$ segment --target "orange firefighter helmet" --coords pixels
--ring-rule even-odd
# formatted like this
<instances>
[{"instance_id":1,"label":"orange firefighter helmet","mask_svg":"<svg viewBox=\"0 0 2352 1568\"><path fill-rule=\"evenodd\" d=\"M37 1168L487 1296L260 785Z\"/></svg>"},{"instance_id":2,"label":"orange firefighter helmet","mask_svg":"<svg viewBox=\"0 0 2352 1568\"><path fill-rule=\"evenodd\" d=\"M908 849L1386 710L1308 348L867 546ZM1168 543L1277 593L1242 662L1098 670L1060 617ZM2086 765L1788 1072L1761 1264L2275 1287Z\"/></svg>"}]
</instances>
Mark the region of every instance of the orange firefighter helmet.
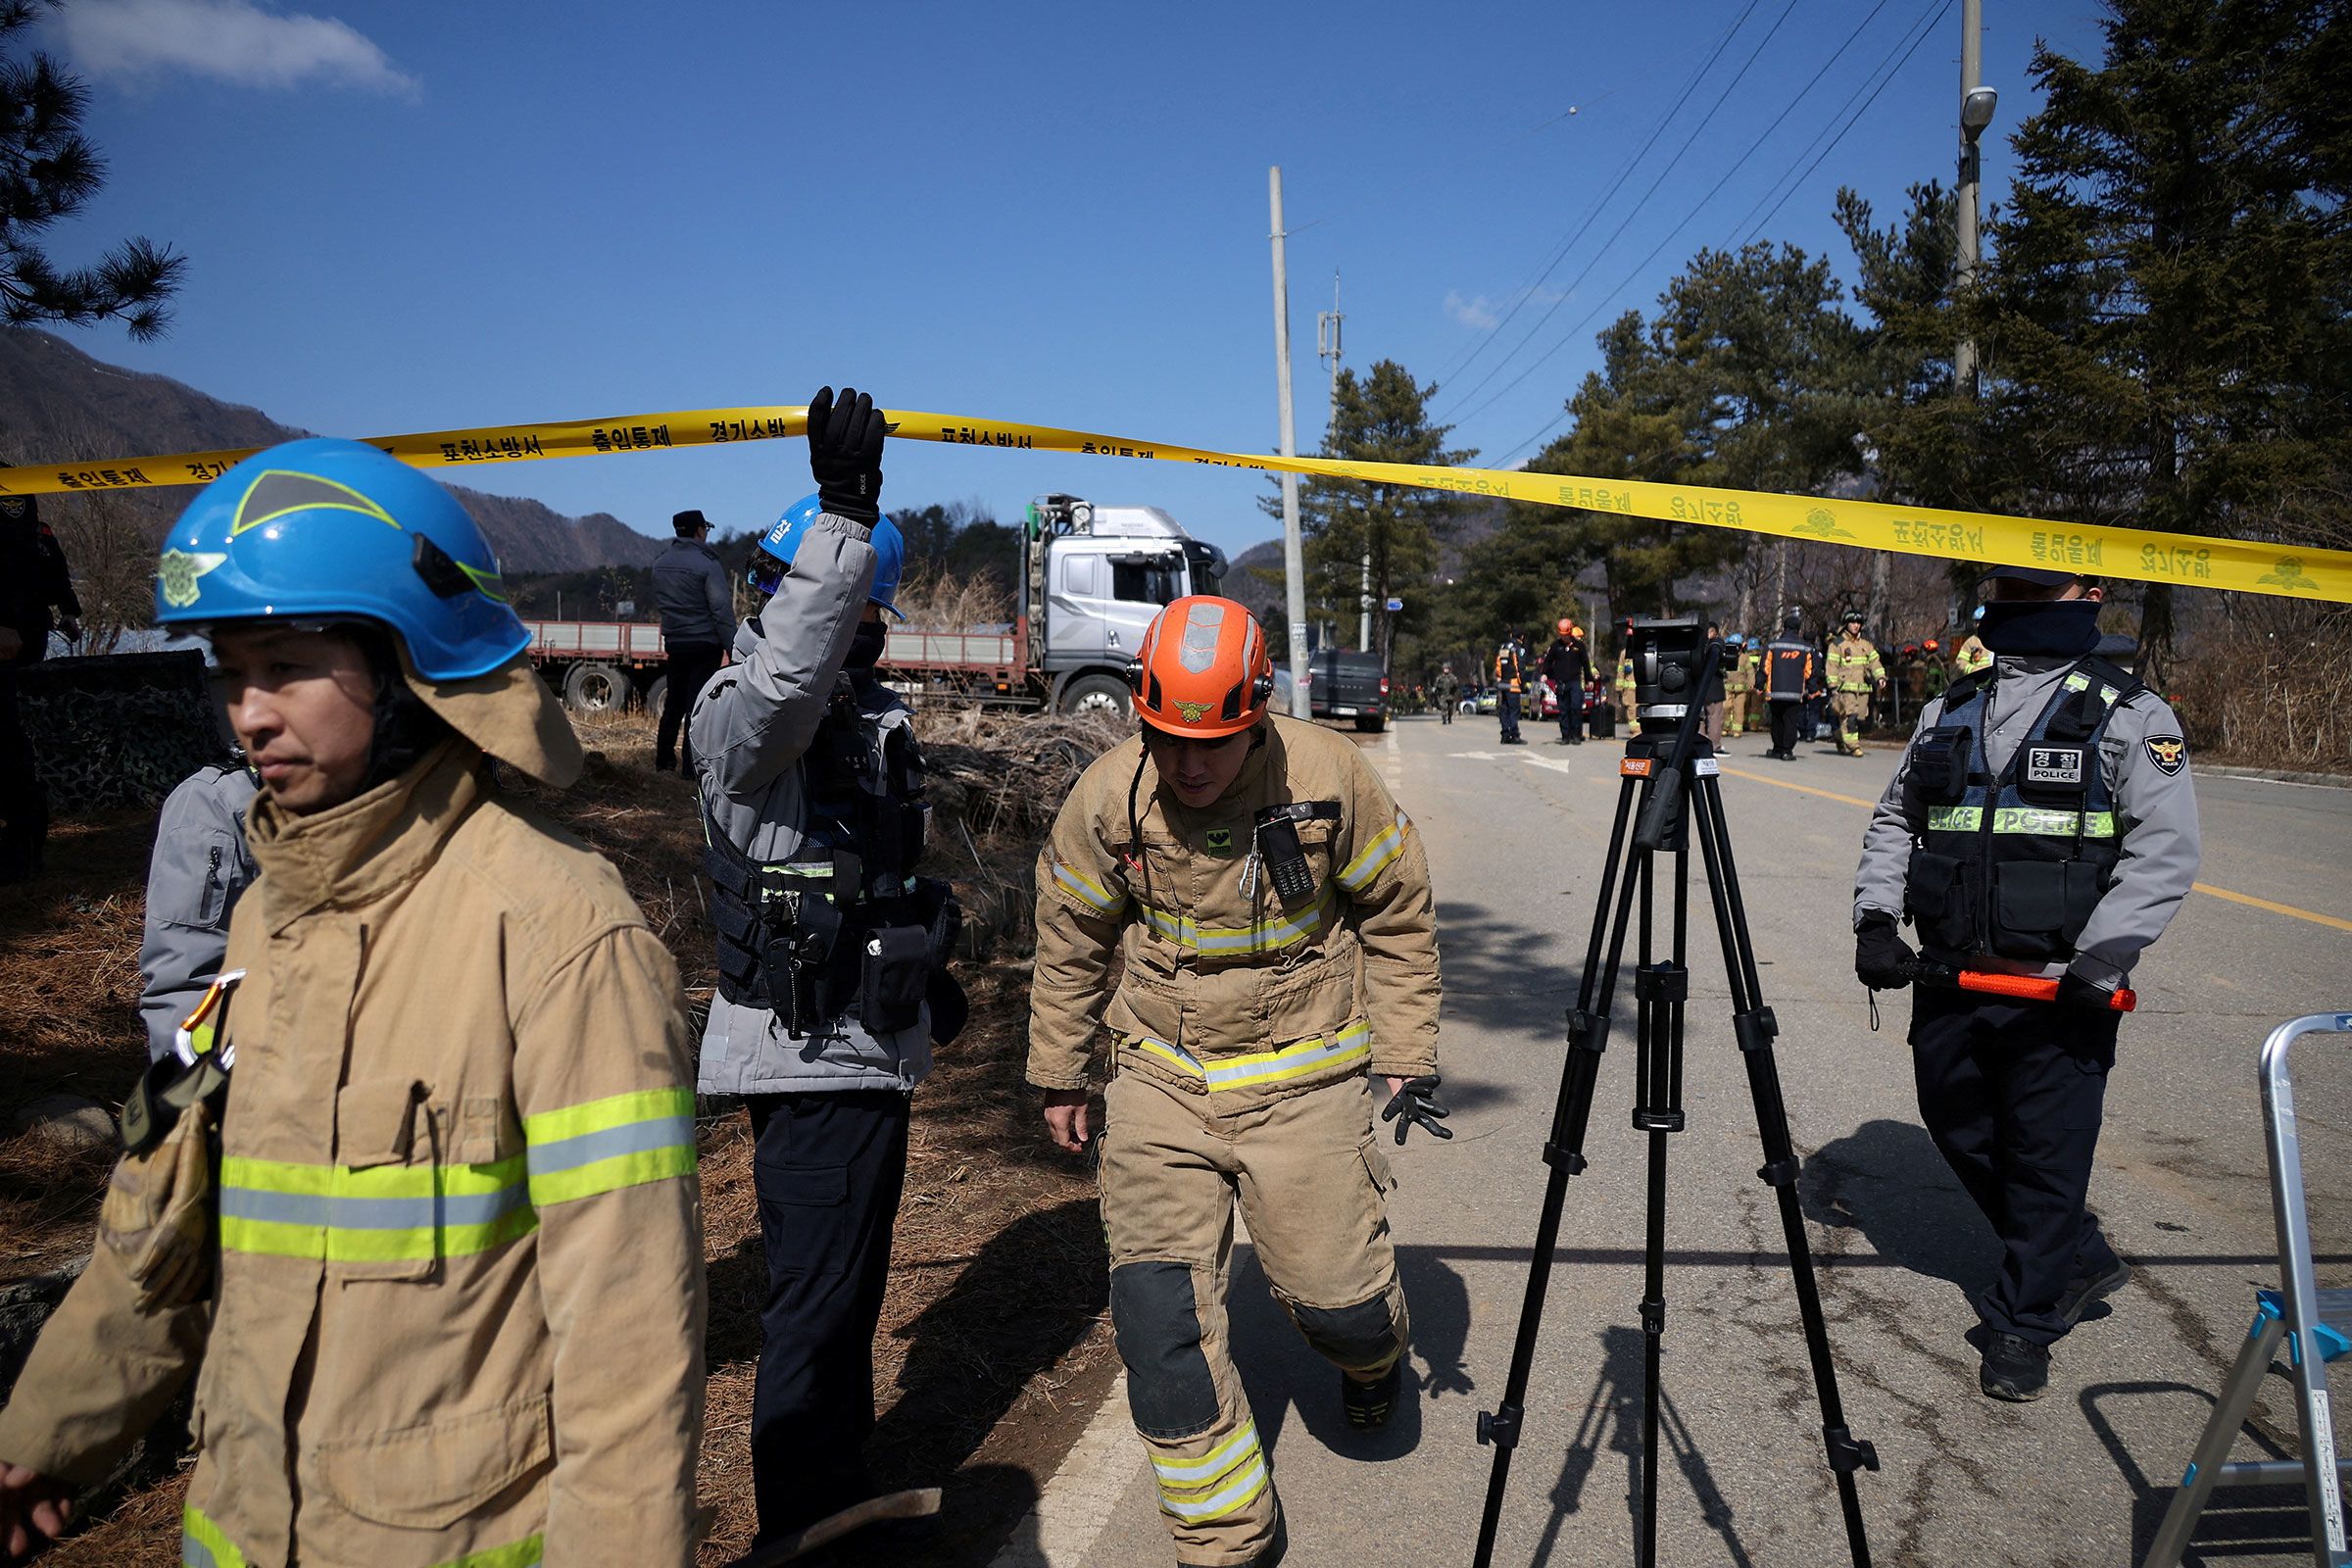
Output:
<instances>
[{"instance_id":1,"label":"orange firefighter helmet","mask_svg":"<svg viewBox=\"0 0 2352 1568\"><path fill-rule=\"evenodd\" d=\"M1170 603L1152 622L1127 671L1139 716L1148 724L1172 734L1211 740L1253 726L1264 712L1274 688L1272 665L1264 632L1252 614L1239 603L1215 596L1189 596Z\"/></svg>"}]
</instances>

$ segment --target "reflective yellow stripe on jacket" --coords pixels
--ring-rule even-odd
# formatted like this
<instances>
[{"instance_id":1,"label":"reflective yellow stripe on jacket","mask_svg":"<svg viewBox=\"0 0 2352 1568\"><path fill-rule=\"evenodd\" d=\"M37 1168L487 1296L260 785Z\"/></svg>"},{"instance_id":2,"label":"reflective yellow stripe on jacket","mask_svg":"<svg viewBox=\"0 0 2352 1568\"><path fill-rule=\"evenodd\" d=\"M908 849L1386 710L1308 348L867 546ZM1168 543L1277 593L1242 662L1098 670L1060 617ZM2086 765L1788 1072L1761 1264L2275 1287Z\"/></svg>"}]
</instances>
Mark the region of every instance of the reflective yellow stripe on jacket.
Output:
<instances>
[{"instance_id":1,"label":"reflective yellow stripe on jacket","mask_svg":"<svg viewBox=\"0 0 2352 1568\"><path fill-rule=\"evenodd\" d=\"M1127 901L1124 893L1114 894L1059 859L1052 861L1052 873L1055 884L1085 905L1106 916L1116 916L1124 907Z\"/></svg>"},{"instance_id":2,"label":"reflective yellow stripe on jacket","mask_svg":"<svg viewBox=\"0 0 2352 1568\"><path fill-rule=\"evenodd\" d=\"M1299 942L1320 928L1331 905L1330 895L1326 891L1311 907L1278 921L1241 928L1203 928L1189 917L1172 915L1138 900L1137 906L1153 932L1184 949L1204 954L1243 954L1271 951Z\"/></svg>"},{"instance_id":3,"label":"reflective yellow stripe on jacket","mask_svg":"<svg viewBox=\"0 0 2352 1568\"><path fill-rule=\"evenodd\" d=\"M1253 1086L1295 1078L1335 1066L1368 1058L1371 1054L1371 1030L1367 1022L1348 1025L1330 1038L1318 1037L1267 1052L1217 1057L1207 1064L1184 1049L1151 1037L1135 1037L1131 1044L1189 1074L1201 1078L1210 1092Z\"/></svg>"},{"instance_id":4,"label":"reflective yellow stripe on jacket","mask_svg":"<svg viewBox=\"0 0 2352 1568\"><path fill-rule=\"evenodd\" d=\"M248 1560L210 1518L191 1505L183 1509L183 1540L181 1561L183 1568L250 1568ZM534 1568L543 1561L542 1537L536 1533L521 1542L449 1560L435 1568Z\"/></svg>"},{"instance_id":5,"label":"reflective yellow stripe on jacket","mask_svg":"<svg viewBox=\"0 0 2352 1568\"><path fill-rule=\"evenodd\" d=\"M221 1163L221 1245L226 1250L345 1262L405 1260L476 1254L525 1236L538 1226L538 1207L695 1172L692 1091L676 1088L623 1094L525 1118L526 1152L489 1164L349 1167L227 1157Z\"/></svg>"},{"instance_id":6,"label":"reflective yellow stripe on jacket","mask_svg":"<svg viewBox=\"0 0 2352 1568\"><path fill-rule=\"evenodd\" d=\"M1267 1471L1253 1420L1242 1428L1241 1432L1198 1461L1152 1458L1164 1511L1195 1525L1220 1518L1248 1504L1262 1493L1267 1483Z\"/></svg>"},{"instance_id":7,"label":"reflective yellow stripe on jacket","mask_svg":"<svg viewBox=\"0 0 2352 1568\"><path fill-rule=\"evenodd\" d=\"M1358 892L1402 853L1404 831L1409 825L1408 817L1399 809L1392 823L1337 874L1337 882L1349 893Z\"/></svg>"},{"instance_id":8,"label":"reflective yellow stripe on jacket","mask_svg":"<svg viewBox=\"0 0 2352 1568\"><path fill-rule=\"evenodd\" d=\"M1995 809L1991 830L1996 834L2028 834L2049 836L2072 836L2077 832L2078 813L2059 809L2013 808ZM1926 826L1932 832L1974 832L1984 824L1981 806L1930 808ZM2118 836L2113 813L2093 811L2082 816L2082 836L2098 840Z\"/></svg>"}]
</instances>

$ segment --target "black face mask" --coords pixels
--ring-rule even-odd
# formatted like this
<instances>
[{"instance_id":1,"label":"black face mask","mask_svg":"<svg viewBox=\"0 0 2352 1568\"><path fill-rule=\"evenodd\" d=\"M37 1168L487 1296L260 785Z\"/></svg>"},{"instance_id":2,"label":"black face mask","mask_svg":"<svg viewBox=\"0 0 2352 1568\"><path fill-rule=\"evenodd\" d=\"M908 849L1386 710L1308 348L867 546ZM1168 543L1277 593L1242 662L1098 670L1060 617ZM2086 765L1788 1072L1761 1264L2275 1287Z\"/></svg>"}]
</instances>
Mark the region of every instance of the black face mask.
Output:
<instances>
[{"instance_id":1,"label":"black face mask","mask_svg":"<svg viewBox=\"0 0 2352 1568\"><path fill-rule=\"evenodd\" d=\"M847 662L849 668L872 668L883 655L887 642L887 628L879 621L859 622L851 644Z\"/></svg>"},{"instance_id":2,"label":"black face mask","mask_svg":"<svg viewBox=\"0 0 2352 1568\"><path fill-rule=\"evenodd\" d=\"M2097 646L2099 602L2086 599L2057 601L1995 601L1984 606L1978 633L1986 648L1999 656L2078 658L2087 655Z\"/></svg>"}]
</instances>

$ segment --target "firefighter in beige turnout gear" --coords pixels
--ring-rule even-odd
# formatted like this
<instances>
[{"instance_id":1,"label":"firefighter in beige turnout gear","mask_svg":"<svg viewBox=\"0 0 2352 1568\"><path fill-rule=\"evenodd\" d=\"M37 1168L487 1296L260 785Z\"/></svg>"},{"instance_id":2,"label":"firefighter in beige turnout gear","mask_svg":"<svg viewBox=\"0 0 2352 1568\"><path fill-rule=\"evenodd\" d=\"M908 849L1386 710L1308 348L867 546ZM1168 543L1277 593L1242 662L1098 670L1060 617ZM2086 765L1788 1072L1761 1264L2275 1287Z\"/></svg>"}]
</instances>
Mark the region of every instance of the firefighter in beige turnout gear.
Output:
<instances>
[{"instance_id":1,"label":"firefighter in beige turnout gear","mask_svg":"<svg viewBox=\"0 0 2352 1568\"><path fill-rule=\"evenodd\" d=\"M1071 792L1040 859L1029 1079L1047 1092L1047 1122L1064 1149L1085 1145L1087 1065L1099 1026L1114 1038L1099 1158L1113 1313L1135 1425L1147 1447L1180 1563L1271 1565L1284 1551L1280 1504L1231 1354L1225 1308L1236 1199L1273 1291L1311 1347L1338 1366L1349 1424L1363 1429L1384 1423L1399 1383L1408 1320L1384 1208L1390 1169L1375 1137L1373 1077L1387 1080L1383 1115L1446 1137L1434 1097L1439 990L1432 894L1421 840L1352 743L1315 725L1264 714L1271 679L1261 628L1238 603L1205 597L1176 601L1154 623L1131 671L1144 730L1096 761Z\"/></svg>"}]
</instances>

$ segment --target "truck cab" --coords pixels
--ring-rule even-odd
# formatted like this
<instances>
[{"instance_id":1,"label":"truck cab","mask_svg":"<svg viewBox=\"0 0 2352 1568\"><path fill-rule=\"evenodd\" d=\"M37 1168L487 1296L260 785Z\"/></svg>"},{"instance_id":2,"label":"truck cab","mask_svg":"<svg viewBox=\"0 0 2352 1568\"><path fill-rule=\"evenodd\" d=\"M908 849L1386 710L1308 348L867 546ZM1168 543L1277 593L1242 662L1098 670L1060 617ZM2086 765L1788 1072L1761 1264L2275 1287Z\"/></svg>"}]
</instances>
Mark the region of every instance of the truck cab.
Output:
<instances>
[{"instance_id":1,"label":"truck cab","mask_svg":"<svg viewBox=\"0 0 2352 1568\"><path fill-rule=\"evenodd\" d=\"M1098 506L1076 497L1050 494L1034 502L1028 512L1029 560L1019 607L1032 663L1050 685L1052 707L1062 712L1108 711L1124 715L1132 710L1123 671L1163 606L1186 595L1215 593L1228 565L1222 550L1192 538L1166 511L1151 506Z\"/></svg>"}]
</instances>

